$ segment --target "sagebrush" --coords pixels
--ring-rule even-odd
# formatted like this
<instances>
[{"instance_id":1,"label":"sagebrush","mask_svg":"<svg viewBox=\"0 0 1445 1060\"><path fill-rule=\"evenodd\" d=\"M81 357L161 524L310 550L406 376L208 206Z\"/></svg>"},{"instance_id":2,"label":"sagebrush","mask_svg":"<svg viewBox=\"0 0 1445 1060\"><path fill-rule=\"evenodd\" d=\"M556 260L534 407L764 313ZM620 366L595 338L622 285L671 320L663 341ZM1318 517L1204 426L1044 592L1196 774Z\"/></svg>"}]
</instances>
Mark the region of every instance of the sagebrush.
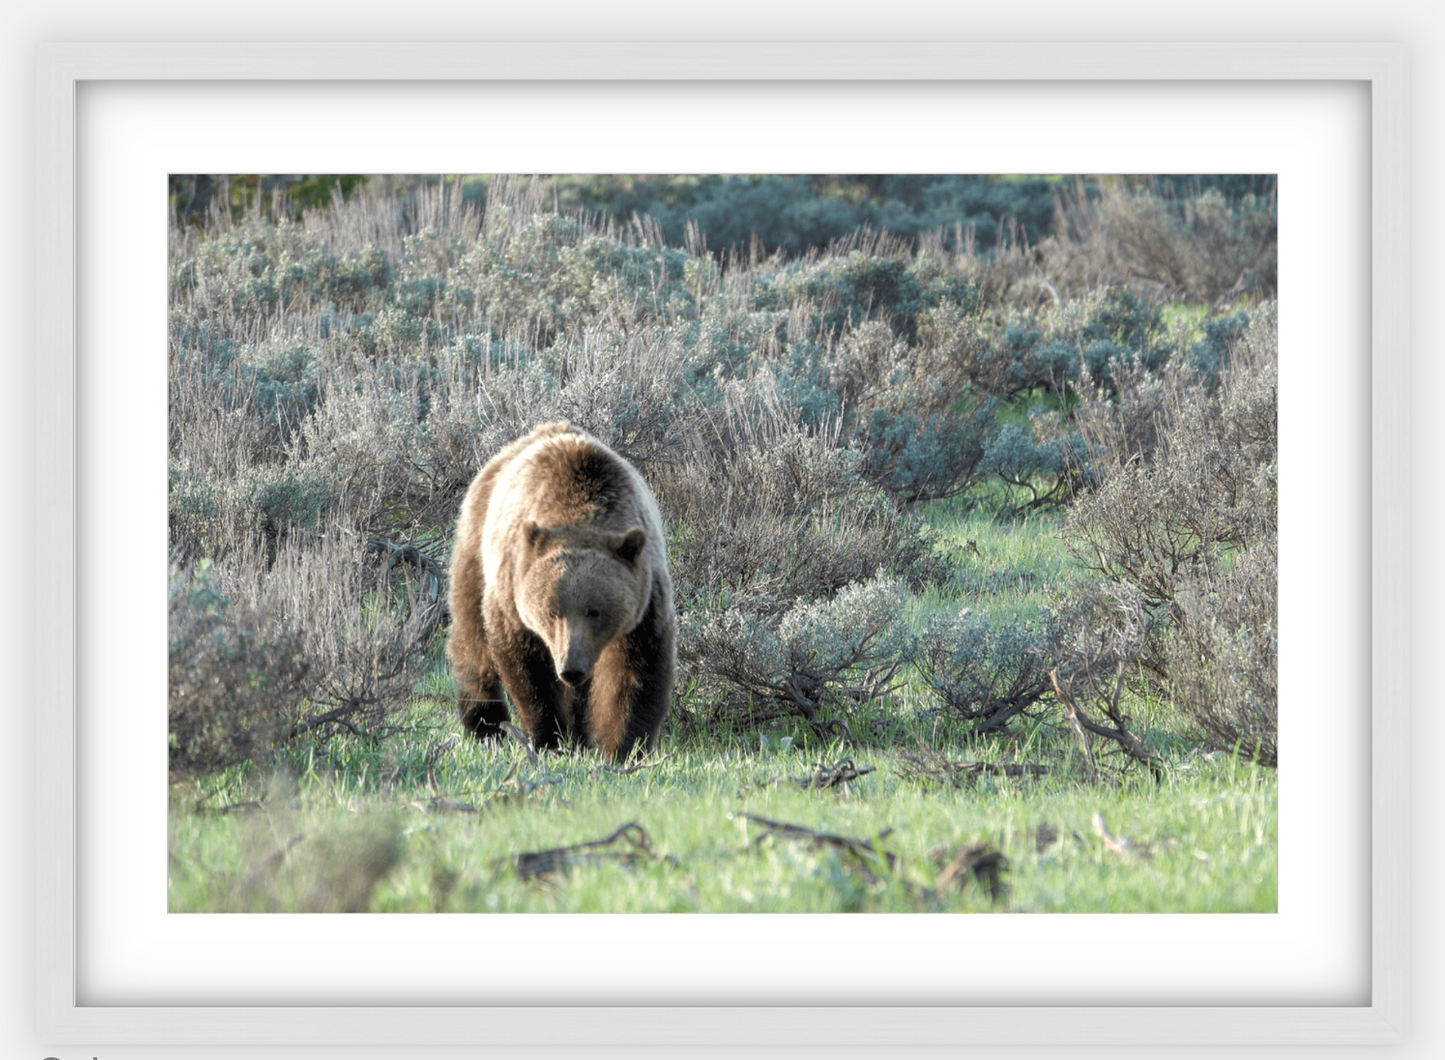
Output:
<instances>
[{"instance_id":1,"label":"sagebrush","mask_svg":"<svg viewBox=\"0 0 1445 1060\"><path fill-rule=\"evenodd\" d=\"M180 770L210 769L299 737L349 731L381 738L436 653L439 589L461 493L489 456L539 423L564 418L593 433L640 469L664 509L678 597L687 717L723 726L794 714L819 731L852 733L850 713L904 688L984 733L1059 704L1051 673L1085 703L1086 688L1124 670L1131 688L1174 700L1208 738L1274 762L1274 354L1275 203L1271 182L950 178L710 178L690 183L497 177L484 181L375 177L317 187L299 178L236 182L174 177L170 261L170 552L174 556L172 762ZM979 581L971 560L940 548L922 515L932 503L1012 521L1062 514L1084 582L1059 586L1051 613L1026 620L980 607L963 616L913 617L914 596ZM1086 635L1119 627L1114 639L1085 650ZM1099 622L1103 598L1130 622ZM192 688L216 676L209 707Z\"/></svg>"}]
</instances>

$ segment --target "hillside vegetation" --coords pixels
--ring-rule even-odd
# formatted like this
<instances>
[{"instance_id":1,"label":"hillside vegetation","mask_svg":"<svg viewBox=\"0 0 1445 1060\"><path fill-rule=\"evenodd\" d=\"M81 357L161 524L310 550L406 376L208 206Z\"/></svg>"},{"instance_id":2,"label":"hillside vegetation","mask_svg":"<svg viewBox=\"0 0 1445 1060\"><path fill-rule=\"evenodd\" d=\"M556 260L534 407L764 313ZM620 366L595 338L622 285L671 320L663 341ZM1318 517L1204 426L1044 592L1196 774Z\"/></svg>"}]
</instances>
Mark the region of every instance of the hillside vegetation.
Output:
<instances>
[{"instance_id":1,"label":"hillside vegetation","mask_svg":"<svg viewBox=\"0 0 1445 1060\"><path fill-rule=\"evenodd\" d=\"M861 799L847 842L790 834L852 881L859 908L954 908L936 877L972 878L993 903L983 853L1015 862L1015 908L1059 908L1047 882L1064 807L1110 807L1070 827L1088 858L1121 842L1101 820L1173 791L1151 819L1166 832L1209 790L1239 803L1254 860L1244 875L1214 875L1201 904L1179 897L1230 838L1142 837L1156 874L1183 850L1154 901L1130 898L1145 877L1065 908L1261 908L1272 904L1276 706L1277 347L1273 178L692 177L280 178L173 177L170 252L170 757L175 908L533 908L515 854L529 830L550 835L557 806L593 805L597 785L632 782L635 816L672 801L705 817L755 811L736 785L801 786L809 799ZM493 452L539 423L562 418L591 431L639 467L663 508L680 615L680 687L660 748L677 762L643 765L620 781L584 754L535 760L522 748L460 743L444 659L446 566L461 493ZM258 882L241 900L236 882L287 846L244 839L240 816L304 817L299 836L333 836L336 807L359 808L369 822L342 862L376 868L355 898L337 899L342 883ZM653 824L610 840L604 871L657 873L716 841L700 824L670 845ZM908 872L880 856L891 809L918 824ZM1034 844L1038 897L1023 901L1025 860L987 819L1021 797L1007 835ZM962 798L980 853L939 851ZM481 850L513 867L510 890L482 880ZM659 897L660 908L749 908L726 897L686 899ZM592 841L621 826L594 807L574 837ZM647 908L630 883L599 907ZM385 897L423 863L432 882ZM197 864L232 863L218 891ZM418 832L404 814L451 816ZM777 754L779 781L750 776ZM816 895L798 908L837 908Z\"/></svg>"}]
</instances>

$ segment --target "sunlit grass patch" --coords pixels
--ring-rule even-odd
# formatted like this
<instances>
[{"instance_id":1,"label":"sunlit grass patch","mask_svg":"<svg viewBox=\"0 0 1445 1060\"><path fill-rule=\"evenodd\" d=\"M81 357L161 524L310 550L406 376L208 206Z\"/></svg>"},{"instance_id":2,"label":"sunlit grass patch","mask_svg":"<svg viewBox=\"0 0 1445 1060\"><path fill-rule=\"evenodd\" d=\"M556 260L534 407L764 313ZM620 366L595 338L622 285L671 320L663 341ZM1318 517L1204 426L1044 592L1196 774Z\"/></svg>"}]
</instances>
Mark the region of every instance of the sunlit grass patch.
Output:
<instances>
[{"instance_id":1,"label":"sunlit grass patch","mask_svg":"<svg viewBox=\"0 0 1445 1060\"><path fill-rule=\"evenodd\" d=\"M896 751L852 751L852 759L872 769L847 785L816 790L801 786L817 766L801 752L678 749L651 767L625 773L590 754L550 755L533 764L518 746L457 745L428 772L361 781L321 768L298 776L217 778L203 791L176 792L171 823L170 909L256 911L355 909L420 912L787 911L1267 911L1274 908L1277 867L1277 785L1274 773L1221 755L1176 757L1158 784L1141 771L1101 786L1071 761L1067 749L1047 734L1024 746L1028 757L1045 760L1051 771L1038 776L966 775L951 780L919 775ZM1002 856L999 896L968 871L937 886L949 864L971 849ZM1014 756L988 743L951 749L951 754ZM1127 852L1109 849L1095 824L1096 814ZM631 823L637 833L599 844ZM779 832L762 822L787 824L799 833ZM537 870L537 855L561 851Z\"/></svg>"}]
</instances>

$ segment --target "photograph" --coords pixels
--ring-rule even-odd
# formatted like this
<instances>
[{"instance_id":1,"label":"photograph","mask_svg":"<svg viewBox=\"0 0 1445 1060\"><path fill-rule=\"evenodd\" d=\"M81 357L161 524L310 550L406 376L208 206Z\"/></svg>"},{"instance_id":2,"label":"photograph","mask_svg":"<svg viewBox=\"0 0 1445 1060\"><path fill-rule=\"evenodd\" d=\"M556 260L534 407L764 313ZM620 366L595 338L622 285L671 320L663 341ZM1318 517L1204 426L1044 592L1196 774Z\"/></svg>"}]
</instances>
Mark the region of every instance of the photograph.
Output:
<instances>
[{"instance_id":1,"label":"photograph","mask_svg":"<svg viewBox=\"0 0 1445 1060\"><path fill-rule=\"evenodd\" d=\"M166 231L167 912L186 913L1058 913L1271 914L1279 912L1279 181L1277 173L806 173L170 174L154 215Z\"/></svg>"}]
</instances>

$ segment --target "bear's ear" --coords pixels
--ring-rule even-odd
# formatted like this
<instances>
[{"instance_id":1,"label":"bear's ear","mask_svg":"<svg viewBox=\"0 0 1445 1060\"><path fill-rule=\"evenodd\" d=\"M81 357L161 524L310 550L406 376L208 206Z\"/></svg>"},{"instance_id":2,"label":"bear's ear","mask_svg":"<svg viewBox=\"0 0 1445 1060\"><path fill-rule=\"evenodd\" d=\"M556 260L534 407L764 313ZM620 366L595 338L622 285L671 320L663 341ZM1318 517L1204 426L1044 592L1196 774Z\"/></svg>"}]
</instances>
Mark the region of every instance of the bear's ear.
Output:
<instances>
[{"instance_id":1,"label":"bear's ear","mask_svg":"<svg viewBox=\"0 0 1445 1060\"><path fill-rule=\"evenodd\" d=\"M635 527L622 534L613 537L610 543L615 554L626 563L633 564L645 546L646 540L645 532L641 528Z\"/></svg>"},{"instance_id":2,"label":"bear's ear","mask_svg":"<svg viewBox=\"0 0 1445 1060\"><path fill-rule=\"evenodd\" d=\"M549 536L549 531L545 528L534 522L528 525L528 544L533 547L539 547L545 544Z\"/></svg>"}]
</instances>

